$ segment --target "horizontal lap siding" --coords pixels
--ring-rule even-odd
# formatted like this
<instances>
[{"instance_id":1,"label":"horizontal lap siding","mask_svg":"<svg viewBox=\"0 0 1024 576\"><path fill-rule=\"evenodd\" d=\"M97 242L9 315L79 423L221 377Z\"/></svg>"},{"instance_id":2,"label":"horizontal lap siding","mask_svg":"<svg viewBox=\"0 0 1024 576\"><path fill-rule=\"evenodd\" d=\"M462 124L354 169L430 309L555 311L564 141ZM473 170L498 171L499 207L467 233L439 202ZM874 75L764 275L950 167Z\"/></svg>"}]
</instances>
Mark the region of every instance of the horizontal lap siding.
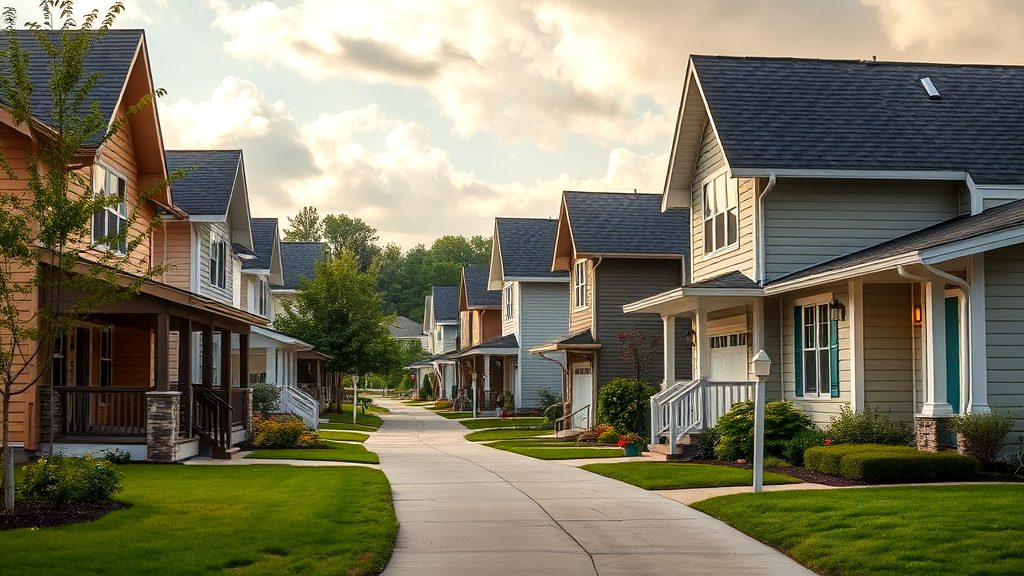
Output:
<instances>
[{"instance_id":1,"label":"horizontal lap siding","mask_svg":"<svg viewBox=\"0 0 1024 576\"><path fill-rule=\"evenodd\" d=\"M781 323L781 312L780 308L781 298L777 297L769 297L764 299L764 350L772 361L770 373L766 381L766 396L769 401L781 399L781 394L782 381L781 376L783 363Z\"/></svg>"},{"instance_id":2,"label":"horizontal lap siding","mask_svg":"<svg viewBox=\"0 0 1024 576\"><path fill-rule=\"evenodd\" d=\"M119 387L150 387L153 383L153 347L152 334L149 330L145 330L124 326L112 328L113 348L112 364L113 376L113 385Z\"/></svg>"},{"instance_id":3,"label":"horizontal lap siding","mask_svg":"<svg viewBox=\"0 0 1024 576\"><path fill-rule=\"evenodd\" d=\"M1017 416L1015 431L1006 438L1009 443L1015 442L1019 434L1024 431L1024 250L1018 245L990 252L985 255L987 359L989 405L1003 413L1015 412Z\"/></svg>"},{"instance_id":4,"label":"horizontal lap siding","mask_svg":"<svg viewBox=\"0 0 1024 576\"><path fill-rule=\"evenodd\" d=\"M909 422L913 420L914 350L913 330L911 320L911 284L865 284L863 288L864 302L864 398L866 407L889 413L894 418Z\"/></svg>"},{"instance_id":5,"label":"horizontal lap siding","mask_svg":"<svg viewBox=\"0 0 1024 576\"><path fill-rule=\"evenodd\" d=\"M765 238L767 279L771 280L893 239L955 217L959 212L960 188L954 183L931 182L780 180L765 201Z\"/></svg>"},{"instance_id":6,"label":"horizontal lap siding","mask_svg":"<svg viewBox=\"0 0 1024 576\"><path fill-rule=\"evenodd\" d=\"M191 275L192 258L191 235L191 224L187 222L167 222L162 229L154 232L155 259L164 263L165 269L163 276L164 283L186 290L191 290Z\"/></svg>"},{"instance_id":7,"label":"horizontal lap siding","mask_svg":"<svg viewBox=\"0 0 1024 576\"><path fill-rule=\"evenodd\" d=\"M228 305L233 305L233 276L231 269L230 229L226 223L194 223L199 246L199 282L201 294ZM210 281L210 269L211 231L215 231L218 236L229 241L228 254L228 261L225 288L214 287Z\"/></svg>"},{"instance_id":8,"label":"horizontal lap siding","mask_svg":"<svg viewBox=\"0 0 1024 576\"><path fill-rule=\"evenodd\" d=\"M570 294L569 299L570 320L569 329L570 332L582 331L591 328L592 324L594 297L594 285L593 260L588 260L586 265L588 280L586 287L588 304L585 308L577 309L575 299L576 268L574 264L570 266L570 282L568 288Z\"/></svg>"},{"instance_id":9,"label":"horizontal lap siding","mask_svg":"<svg viewBox=\"0 0 1024 576\"><path fill-rule=\"evenodd\" d=\"M568 326L568 285L562 281L551 283L520 283L517 287L521 290L520 347L519 375L521 380L521 397L518 405L524 408L533 408L539 405L539 392L546 388L557 394L562 392L563 375L561 368L553 362L530 352L529 349L548 343L567 332ZM563 361L562 354L558 353L547 356Z\"/></svg>"}]
</instances>

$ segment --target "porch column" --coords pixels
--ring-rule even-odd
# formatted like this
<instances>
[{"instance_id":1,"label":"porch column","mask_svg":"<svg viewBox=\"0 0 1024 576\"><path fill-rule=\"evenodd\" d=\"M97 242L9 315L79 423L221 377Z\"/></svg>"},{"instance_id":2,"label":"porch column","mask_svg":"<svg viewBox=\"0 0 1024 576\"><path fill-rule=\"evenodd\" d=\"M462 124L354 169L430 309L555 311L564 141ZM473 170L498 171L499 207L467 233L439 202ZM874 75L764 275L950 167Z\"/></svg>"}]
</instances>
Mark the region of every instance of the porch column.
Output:
<instances>
[{"instance_id":1,"label":"porch column","mask_svg":"<svg viewBox=\"0 0 1024 576\"><path fill-rule=\"evenodd\" d=\"M924 330L925 348L927 352L925 389L926 402L922 407L921 413L916 416L916 425L917 447L922 450L935 451L944 445L946 434L946 420L954 414L947 399L946 341L945 284L941 279L926 283L925 296L925 309L926 313Z\"/></svg>"},{"instance_id":2,"label":"porch column","mask_svg":"<svg viewBox=\"0 0 1024 576\"><path fill-rule=\"evenodd\" d=\"M484 355L484 370L483 383L484 389L485 405L490 395L491 388L490 383L490 363L491 355Z\"/></svg>"},{"instance_id":3,"label":"porch column","mask_svg":"<svg viewBox=\"0 0 1024 576\"><path fill-rule=\"evenodd\" d=\"M987 368L987 340L985 278L985 257L983 253L972 256L969 269L970 288L968 298L968 333L967 344L970 354L970 402L968 406L968 413L987 413L991 411L988 403Z\"/></svg>"},{"instance_id":4,"label":"porch column","mask_svg":"<svg viewBox=\"0 0 1024 576\"><path fill-rule=\"evenodd\" d=\"M177 391L157 390L146 392L146 448L148 461L165 463L174 462L179 459L178 446L178 439L180 427L181 393Z\"/></svg>"},{"instance_id":5,"label":"porch column","mask_svg":"<svg viewBox=\"0 0 1024 576\"><path fill-rule=\"evenodd\" d=\"M710 340L707 333L708 311L699 309L695 314L696 319L697 357L697 370L695 376L696 379L707 379L710 372Z\"/></svg>"},{"instance_id":6,"label":"porch column","mask_svg":"<svg viewBox=\"0 0 1024 576\"><path fill-rule=\"evenodd\" d=\"M239 364L240 388L248 388L250 383L249 368L249 355L250 351L249 342L249 334L245 333L239 333Z\"/></svg>"},{"instance_id":7,"label":"porch column","mask_svg":"<svg viewBox=\"0 0 1024 576\"><path fill-rule=\"evenodd\" d=\"M202 385L208 388L212 388L214 376L213 363L213 328L212 324L207 324L203 326L202 335L202 372L201 377L202 381Z\"/></svg>"},{"instance_id":8,"label":"porch column","mask_svg":"<svg viewBox=\"0 0 1024 576\"><path fill-rule=\"evenodd\" d=\"M232 391L231 373L232 357L232 332L228 329L224 329L220 330L221 338L220 381L223 398L230 406Z\"/></svg>"},{"instance_id":9,"label":"porch column","mask_svg":"<svg viewBox=\"0 0 1024 576\"><path fill-rule=\"evenodd\" d=\"M676 378L675 370L676 364L675 352L676 348L675 336L676 336L675 316L663 316L663 340L664 378L662 386L663 390L675 384Z\"/></svg>"},{"instance_id":10,"label":"porch column","mask_svg":"<svg viewBox=\"0 0 1024 576\"><path fill-rule=\"evenodd\" d=\"M155 345L154 373L155 389L163 391L169 390L170 369L170 350L169 346L170 332L170 319L168 314L159 312L156 316Z\"/></svg>"},{"instance_id":11,"label":"porch column","mask_svg":"<svg viewBox=\"0 0 1024 576\"><path fill-rule=\"evenodd\" d=\"M180 406L182 417L181 431L187 436L192 436L192 394L191 387L193 382L192 377L192 325L190 319L179 319L178 326L178 389L181 393Z\"/></svg>"},{"instance_id":12,"label":"porch column","mask_svg":"<svg viewBox=\"0 0 1024 576\"><path fill-rule=\"evenodd\" d=\"M864 355L864 323L863 284L862 280L850 280L848 283L849 299L848 322L850 343L851 409L857 412L863 411L865 406L864 376L865 372ZM912 385L916 386L916 381Z\"/></svg>"}]
</instances>

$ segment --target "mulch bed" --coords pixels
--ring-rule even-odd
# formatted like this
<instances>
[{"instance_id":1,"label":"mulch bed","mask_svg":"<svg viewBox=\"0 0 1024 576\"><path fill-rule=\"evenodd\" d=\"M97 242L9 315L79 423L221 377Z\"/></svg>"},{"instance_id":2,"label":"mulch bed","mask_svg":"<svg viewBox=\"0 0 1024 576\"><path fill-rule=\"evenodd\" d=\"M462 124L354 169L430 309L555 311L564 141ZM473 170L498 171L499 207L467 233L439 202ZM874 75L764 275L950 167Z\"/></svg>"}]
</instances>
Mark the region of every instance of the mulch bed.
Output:
<instances>
[{"instance_id":1,"label":"mulch bed","mask_svg":"<svg viewBox=\"0 0 1024 576\"><path fill-rule=\"evenodd\" d=\"M768 471L787 475L801 480L807 482L839 487L850 486L860 486L869 485L866 482L848 479L836 476L827 475L812 471L802 467L790 466L785 467L771 467L765 469ZM725 466L737 468L752 469L752 464L741 464L734 462L728 462L713 460L694 460L695 463Z\"/></svg>"},{"instance_id":2,"label":"mulch bed","mask_svg":"<svg viewBox=\"0 0 1024 576\"><path fill-rule=\"evenodd\" d=\"M13 511L0 511L0 531L24 528L37 528L61 526L92 521L100 518L111 512L127 508L130 504L114 501L95 501L71 503L63 507L59 507L45 500L18 500Z\"/></svg>"}]
</instances>

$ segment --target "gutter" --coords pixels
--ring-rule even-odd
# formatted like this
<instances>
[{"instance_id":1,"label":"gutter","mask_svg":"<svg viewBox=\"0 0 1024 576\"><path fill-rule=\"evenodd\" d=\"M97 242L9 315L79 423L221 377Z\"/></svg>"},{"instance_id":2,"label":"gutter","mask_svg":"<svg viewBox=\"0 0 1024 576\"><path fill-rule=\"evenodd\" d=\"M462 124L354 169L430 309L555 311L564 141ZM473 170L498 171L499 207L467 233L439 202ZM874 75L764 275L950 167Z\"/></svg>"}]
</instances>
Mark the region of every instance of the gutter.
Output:
<instances>
[{"instance_id":1,"label":"gutter","mask_svg":"<svg viewBox=\"0 0 1024 576\"><path fill-rule=\"evenodd\" d=\"M766 249L764 203L765 199L773 190L777 181L775 172L772 172L769 177L768 184L758 198L758 282L763 286L766 280L766 268L765 257Z\"/></svg>"},{"instance_id":2,"label":"gutter","mask_svg":"<svg viewBox=\"0 0 1024 576\"><path fill-rule=\"evenodd\" d=\"M592 336L596 339L598 332L597 284L597 269L603 261L604 256L600 256L594 264L591 270L592 281L591 308L591 312Z\"/></svg>"}]
</instances>

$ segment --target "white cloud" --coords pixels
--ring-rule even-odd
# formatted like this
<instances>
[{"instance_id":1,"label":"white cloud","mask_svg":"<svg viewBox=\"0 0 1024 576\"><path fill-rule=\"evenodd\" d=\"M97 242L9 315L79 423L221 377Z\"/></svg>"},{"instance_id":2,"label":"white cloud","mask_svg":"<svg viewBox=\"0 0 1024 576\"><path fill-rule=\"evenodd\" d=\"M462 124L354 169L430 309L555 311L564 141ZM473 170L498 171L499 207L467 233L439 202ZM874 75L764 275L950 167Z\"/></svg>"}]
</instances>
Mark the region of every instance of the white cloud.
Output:
<instances>
[{"instance_id":1,"label":"white cloud","mask_svg":"<svg viewBox=\"0 0 1024 576\"><path fill-rule=\"evenodd\" d=\"M933 51L958 52L961 56L954 61L963 61L964 54L973 54L983 51L991 52L1013 47L1018 52L1024 30L1024 22L1020 15L1020 2L1016 0L973 0L966 2L959 0L861 0L864 4L876 9L879 23L894 48L901 51L917 48Z\"/></svg>"},{"instance_id":2,"label":"white cloud","mask_svg":"<svg viewBox=\"0 0 1024 576\"><path fill-rule=\"evenodd\" d=\"M166 143L170 148L216 148L226 142L261 137L269 133L273 118L288 118L283 102L267 103L263 94L251 83L229 75L213 92L209 101L193 102L188 99L179 99L176 103L160 105Z\"/></svg>"},{"instance_id":3,"label":"white cloud","mask_svg":"<svg viewBox=\"0 0 1024 576\"><path fill-rule=\"evenodd\" d=\"M117 17L115 23L119 27L152 23L166 6L168 0L119 0L125 9ZM43 18L39 0L7 0L2 3L4 7L12 7L16 9L19 23L32 21L41 23ZM101 21L116 0L77 0L74 5L74 12L76 23L81 24L84 16L93 10L97 10ZM60 9L53 9L54 17L60 19Z\"/></svg>"}]
</instances>

